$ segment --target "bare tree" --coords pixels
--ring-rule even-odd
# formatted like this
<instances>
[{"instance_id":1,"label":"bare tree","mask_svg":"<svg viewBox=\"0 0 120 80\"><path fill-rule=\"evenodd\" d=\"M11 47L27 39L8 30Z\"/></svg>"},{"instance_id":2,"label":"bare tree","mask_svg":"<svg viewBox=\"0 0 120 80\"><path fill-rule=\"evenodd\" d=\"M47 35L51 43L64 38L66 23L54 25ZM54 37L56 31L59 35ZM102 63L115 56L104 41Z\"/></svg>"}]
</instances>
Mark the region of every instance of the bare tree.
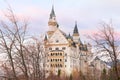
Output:
<instances>
[{"instance_id":1,"label":"bare tree","mask_svg":"<svg viewBox=\"0 0 120 80\"><path fill-rule=\"evenodd\" d=\"M21 59L21 62L24 69L24 73L26 78L26 80L28 80L27 67L25 63L24 55L22 54L24 54L23 49L23 42L24 44L26 34L27 22L23 21L20 21L15 15L12 9L11 8L10 6L6 15L5 13L5 17L9 20L7 21L9 22L1 21L1 26L2 28L0 30L0 48L2 52L2 53L6 53L7 54L10 65L12 68L12 69L14 76L13 76L15 80L19 79L17 77L16 70L15 70L16 68L14 67L17 67L15 63L15 58L18 54Z\"/></svg>"},{"instance_id":2,"label":"bare tree","mask_svg":"<svg viewBox=\"0 0 120 80\"><path fill-rule=\"evenodd\" d=\"M12 69L14 76L15 80L17 80L16 71L15 72L15 67L13 59L13 56L12 56L14 52L13 49L13 48L15 41L15 36L14 36L17 32L16 31L12 31L12 26L10 29L9 25L8 25L5 23L1 21L2 30L1 28L0 31L0 48L2 52L2 53L6 53L8 57L10 64L10 65L12 68Z\"/></svg>"},{"instance_id":3,"label":"bare tree","mask_svg":"<svg viewBox=\"0 0 120 80\"><path fill-rule=\"evenodd\" d=\"M113 64L115 75L116 73L116 80L120 80L120 75L119 77L117 65L118 65L118 59L117 61L118 57L119 53L120 53L119 48L120 50L120 40L118 39L120 39L114 29L112 23L108 24L106 23L102 23L102 25L100 27L99 31L89 38L91 39L92 39L92 40L95 44L95 46L94 46L98 54L99 53L106 53L109 55L106 57L110 57L111 60Z\"/></svg>"},{"instance_id":4,"label":"bare tree","mask_svg":"<svg viewBox=\"0 0 120 80\"><path fill-rule=\"evenodd\" d=\"M27 23L24 23L23 25L19 27L19 26L20 25L16 24L15 23L16 29L18 32L16 35L15 40L16 38L16 44L14 44L16 50L16 54L18 54L18 58L19 57L21 61L20 61L23 69L22 69L24 74L26 78L26 80L29 80L28 72L27 67L25 60L25 58L24 53L25 55L24 48L24 44L26 35L26 31Z\"/></svg>"},{"instance_id":5,"label":"bare tree","mask_svg":"<svg viewBox=\"0 0 120 80\"><path fill-rule=\"evenodd\" d=\"M0 67L2 71L2 75L0 75L0 78L9 80L14 79L13 77L13 73L10 66L7 65L7 63L1 63L1 66Z\"/></svg>"},{"instance_id":6,"label":"bare tree","mask_svg":"<svg viewBox=\"0 0 120 80\"><path fill-rule=\"evenodd\" d=\"M33 44L28 44L27 47L25 47L26 50L28 54L27 53L29 64L29 65L31 68L32 69L28 69L32 72L31 75L33 80L44 80L45 76L45 75L44 71L45 73L44 61L46 57L45 58L44 49L41 41L34 37L32 37Z\"/></svg>"}]
</instances>

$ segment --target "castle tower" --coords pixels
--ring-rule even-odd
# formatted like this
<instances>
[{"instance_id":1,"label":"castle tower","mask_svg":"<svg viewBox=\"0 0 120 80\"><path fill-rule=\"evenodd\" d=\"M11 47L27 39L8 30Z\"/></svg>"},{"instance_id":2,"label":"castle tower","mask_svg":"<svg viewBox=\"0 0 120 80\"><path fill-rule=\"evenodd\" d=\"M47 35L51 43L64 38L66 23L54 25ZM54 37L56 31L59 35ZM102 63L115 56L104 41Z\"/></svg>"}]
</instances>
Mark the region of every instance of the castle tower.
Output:
<instances>
[{"instance_id":1,"label":"castle tower","mask_svg":"<svg viewBox=\"0 0 120 80\"><path fill-rule=\"evenodd\" d=\"M79 43L80 41L79 33L78 30L77 26L77 22L75 22L75 26L73 32L73 40L75 43Z\"/></svg>"},{"instance_id":2,"label":"castle tower","mask_svg":"<svg viewBox=\"0 0 120 80\"><path fill-rule=\"evenodd\" d=\"M58 27L57 20L56 22L56 17L54 9L54 6L52 6L52 8L49 19L48 23L49 29L49 31L55 31Z\"/></svg>"},{"instance_id":3,"label":"castle tower","mask_svg":"<svg viewBox=\"0 0 120 80\"><path fill-rule=\"evenodd\" d=\"M47 40L47 35L45 35L44 40L45 43Z\"/></svg>"}]
</instances>

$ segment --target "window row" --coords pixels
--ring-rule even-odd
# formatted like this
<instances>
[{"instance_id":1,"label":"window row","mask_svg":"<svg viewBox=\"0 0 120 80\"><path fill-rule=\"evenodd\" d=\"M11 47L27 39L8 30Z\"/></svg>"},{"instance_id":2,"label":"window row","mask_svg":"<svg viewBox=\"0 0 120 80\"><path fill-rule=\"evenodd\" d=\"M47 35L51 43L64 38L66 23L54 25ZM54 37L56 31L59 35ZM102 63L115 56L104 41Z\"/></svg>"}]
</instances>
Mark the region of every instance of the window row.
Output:
<instances>
[{"instance_id":1,"label":"window row","mask_svg":"<svg viewBox=\"0 0 120 80\"><path fill-rule=\"evenodd\" d=\"M65 50L66 48L67 47L62 47L62 50ZM60 50L57 46L55 49L56 50ZM54 50L51 48L49 48L49 50Z\"/></svg>"},{"instance_id":2,"label":"window row","mask_svg":"<svg viewBox=\"0 0 120 80\"><path fill-rule=\"evenodd\" d=\"M51 53L51 56L62 56L62 53Z\"/></svg>"},{"instance_id":3,"label":"window row","mask_svg":"<svg viewBox=\"0 0 120 80\"><path fill-rule=\"evenodd\" d=\"M51 67L63 67L62 64L51 64Z\"/></svg>"},{"instance_id":4,"label":"window row","mask_svg":"<svg viewBox=\"0 0 120 80\"><path fill-rule=\"evenodd\" d=\"M50 56L62 56L62 53L51 53ZM67 53L65 53L65 56L67 56ZM49 54L48 55L49 57Z\"/></svg>"},{"instance_id":5,"label":"window row","mask_svg":"<svg viewBox=\"0 0 120 80\"><path fill-rule=\"evenodd\" d=\"M51 62L61 62L63 60L61 59L51 59Z\"/></svg>"},{"instance_id":6,"label":"window row","mask_svg":"<svg viewBox=\"0 0 120 80\"><path fill-rule=\"evenodd\" d=\"M51 59L50 61L53 62L61 62L63 60L61 59ZM67 59L65 59L65 62L67 62ZM49 60L47 61L49 62Z\"/></svg>"}]
</instances>

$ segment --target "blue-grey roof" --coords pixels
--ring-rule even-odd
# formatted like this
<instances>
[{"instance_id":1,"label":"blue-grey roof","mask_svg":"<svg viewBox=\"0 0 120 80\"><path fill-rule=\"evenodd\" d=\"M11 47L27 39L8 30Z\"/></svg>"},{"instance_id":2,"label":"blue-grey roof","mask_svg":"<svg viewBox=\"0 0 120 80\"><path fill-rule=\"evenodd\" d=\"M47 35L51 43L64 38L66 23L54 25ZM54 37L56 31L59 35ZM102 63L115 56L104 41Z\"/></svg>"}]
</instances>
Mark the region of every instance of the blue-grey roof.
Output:
<instances>
[{"instance_id":1,"label":"blue-grey roof","mask_svg":"<svg viewBox=\"0 0 120 80\"><path fill-rule=\"evenodd\" d=\"M50 15L50 19L53 19L51 18L56 17L55 14L54 10L54 6L52 6L52 9Z\"/></svg>"},{"instance_id":2,"label":"blue-grey roof","mask_svg":"<svg viewBox=\"0 0 120 80\"><path fill-rule=\"evenodd\" d=\"M79 33L78 30L77 26L77 22L75 22L75 27L74 28L73 35L75 33Z\"/></svg>"}]
</instances>

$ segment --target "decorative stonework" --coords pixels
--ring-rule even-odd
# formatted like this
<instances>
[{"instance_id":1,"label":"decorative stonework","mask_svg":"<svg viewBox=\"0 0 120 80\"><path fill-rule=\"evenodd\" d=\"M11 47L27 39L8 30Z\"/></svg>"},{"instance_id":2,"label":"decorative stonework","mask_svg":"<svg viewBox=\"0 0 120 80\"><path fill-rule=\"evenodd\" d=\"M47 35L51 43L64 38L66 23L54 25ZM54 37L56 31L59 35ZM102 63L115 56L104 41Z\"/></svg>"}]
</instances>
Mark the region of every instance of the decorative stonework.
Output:
<instances>
[{"instance_id":1,"label":"decorative stonework","mask_svg":"<svg viewBox=\"0 0 120 80\"><path fill-rule=\"evenodd\" d=\"M62 70L60 71L65 73L63 74L70 75L73 71L77 70L80 70L84 72L87 70L85 69L87 65L88 58L91 53L91 49L88 45L84 44L81 42L77 26L77 23L75 23L75 27L73 31L73 35L71 36L69 33L68 35L57 27L58 24L57 23L55 14L54 9L53 7L50 15L50 18L48 23L49 29L46 34L47 35L47 39L45 36L45 45L44 45L46 52L47 56L46 61L46 69L49 75L51 72L51 71L55 74L57 74L58 70Z\"/></svg>"}]
</instances>

